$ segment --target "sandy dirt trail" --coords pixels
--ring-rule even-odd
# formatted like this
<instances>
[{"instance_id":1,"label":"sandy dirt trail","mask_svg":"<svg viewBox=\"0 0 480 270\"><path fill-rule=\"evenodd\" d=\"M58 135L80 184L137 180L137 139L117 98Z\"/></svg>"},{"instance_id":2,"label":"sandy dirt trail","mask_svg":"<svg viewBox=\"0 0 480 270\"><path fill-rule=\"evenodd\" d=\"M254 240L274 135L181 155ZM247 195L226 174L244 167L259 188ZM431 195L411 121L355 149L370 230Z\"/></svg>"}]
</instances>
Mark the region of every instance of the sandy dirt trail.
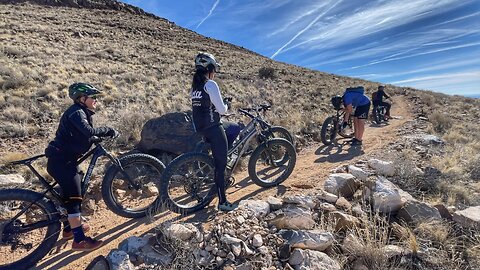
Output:
<instances>
[{"instance_id":1,"label":"sandy dirt trail","mask_svg":"<svg viewBox=\"0 0 480 270\"><path fill-rule=\"evenodd\" d=\"M333 168L360 159L364 155L372 154L384 147L390 142L394 140L398 129L407 121L412 119L411 111L404 97L400 96L394 98L394 105L392 109L392 114L396 119L391 120L389 124L378 127L367 123L364 138L364 144L362 148L353 148L343 142L346 140L339 140L337 145L325 146L319 143L302 150L298 155L295 169L291 176L280 186L268 189L261 188L249 181L246 171L235 175L238 183L227 191L227 198L231 201L238 202L244 199L265 198L271 195L280 195L296 193L307 193L315 189L320 189L323 181ZM130 236L140 236L146 233L154 231L156 226L166 221L178 220L187 221L207 222L215 217L216 213L215 207L217 203L213 202L204 210L183 218L169 212L158 213L154 218L128 219L117 216L107 209L99 210L93 215L89 217L88 223L92 228L92 235L105 242L104 246L97 250L90 253L70 251L71 241L66 242L60 239L56 246L47 257L40 261L34 269L84 269L96 256L108 254L110 250L117 248L121 241Z\"/></svg>"}]
</instances>

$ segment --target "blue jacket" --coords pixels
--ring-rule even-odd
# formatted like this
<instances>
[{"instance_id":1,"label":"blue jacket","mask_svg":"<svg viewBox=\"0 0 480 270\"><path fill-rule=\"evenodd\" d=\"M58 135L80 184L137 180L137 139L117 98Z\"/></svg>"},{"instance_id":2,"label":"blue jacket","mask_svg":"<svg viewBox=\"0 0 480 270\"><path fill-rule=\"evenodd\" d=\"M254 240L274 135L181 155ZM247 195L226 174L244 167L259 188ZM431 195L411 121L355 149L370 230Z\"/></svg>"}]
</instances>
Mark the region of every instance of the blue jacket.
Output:
<instances>
[{"instance_id":1,"label":"blue jacket","mask_svg":"<svg viewBox=\"0 0 480 270\"><path fill-rule=\"evenodd\" d=\"M364 87L360 86L360 87L351 88L347 88L343 96L343 102L345 106L352 105L353 107L357 107L369 104L370 103L370 99L365 95L364 94L365 90Z\"/></svg>"}]
</instances>

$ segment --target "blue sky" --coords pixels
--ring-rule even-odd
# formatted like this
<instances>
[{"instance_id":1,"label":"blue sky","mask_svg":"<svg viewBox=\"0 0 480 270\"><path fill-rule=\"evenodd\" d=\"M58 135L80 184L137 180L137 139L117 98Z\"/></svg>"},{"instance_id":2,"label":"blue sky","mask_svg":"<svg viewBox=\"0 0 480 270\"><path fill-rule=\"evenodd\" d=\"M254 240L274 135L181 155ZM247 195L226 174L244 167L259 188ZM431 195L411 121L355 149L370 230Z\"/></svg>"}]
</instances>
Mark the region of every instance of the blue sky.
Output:
<instances>
[{"instance_id":1,"label":"blue sky","mask_svg":"<svg viewBox=\"0 0 480 270\"><path fill-rule=\"evenodd\" d=\"M131 4L174 22L178 25L192 30L201 34L241 46L273 59L325 72L402 86L407 86L450 94L469 95L480 95L480 0L342 0L327 0L323 1L305 0L190 0L170 1L162 0L154 1L126 0L122 2Z\"/></svg>"}]
</instances>

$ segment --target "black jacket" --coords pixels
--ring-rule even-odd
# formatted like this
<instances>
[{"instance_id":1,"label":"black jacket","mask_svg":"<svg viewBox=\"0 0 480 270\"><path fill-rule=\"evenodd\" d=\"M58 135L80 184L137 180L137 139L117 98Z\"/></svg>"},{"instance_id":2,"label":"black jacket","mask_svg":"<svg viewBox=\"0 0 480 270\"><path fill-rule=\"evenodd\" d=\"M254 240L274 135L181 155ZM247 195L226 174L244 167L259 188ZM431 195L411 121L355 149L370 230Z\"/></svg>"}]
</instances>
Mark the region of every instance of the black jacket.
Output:
<instances>
[{"instance_id":1,"label":"black jacket","mask_svg":"<svg viewBox=\"0 0 480 270\"><path fill-rule=\"evenodd\" d=\"M81 104L75 103L66 110L61 117L55 138L49 145L57 149L62 156L66 158L77 158L87 152L93 144L88 141L93 136L97 136L102 137L110 135L112 129L107 127L93 128L92 117L94 113Z\"/></svg>"}]
</instances>

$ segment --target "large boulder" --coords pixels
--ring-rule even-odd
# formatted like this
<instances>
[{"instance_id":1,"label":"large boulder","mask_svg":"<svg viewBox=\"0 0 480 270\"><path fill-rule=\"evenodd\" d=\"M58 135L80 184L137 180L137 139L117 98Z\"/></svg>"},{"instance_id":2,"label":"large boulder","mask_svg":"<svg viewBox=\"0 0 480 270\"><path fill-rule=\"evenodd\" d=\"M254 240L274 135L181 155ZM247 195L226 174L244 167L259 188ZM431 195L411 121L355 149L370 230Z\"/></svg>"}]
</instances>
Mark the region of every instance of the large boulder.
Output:
<instances>
[{"instance_id":1,"label":"large boulder","mask_svg":"<svg viewBox=\"0 0 480 270\"><path fill-rule=\"evenodd\" d=\"M191 113L179 112L168 113L159 117L151 119L145 123L141 133L141 139L137 147L141 151L146 153L159 151L180 154L192 151L197 143L201 140L201 136L195 133Z\"/></svg>"},{"instance_id":2,"label":"large boulder","mask_svg":"<svg viewBox=\"0 0 480 270\"><path fill-rule=\"evenodd\" d=\"M404 204L408 201L413 199L410 195L399 188L396 185L389 181L384 177L378 176L375 182L370 186L366 190L365 195L371 202L373 206L374 210L377 210L383 213L395 212L402 208Z\"/></svg>"}]
</instances>

